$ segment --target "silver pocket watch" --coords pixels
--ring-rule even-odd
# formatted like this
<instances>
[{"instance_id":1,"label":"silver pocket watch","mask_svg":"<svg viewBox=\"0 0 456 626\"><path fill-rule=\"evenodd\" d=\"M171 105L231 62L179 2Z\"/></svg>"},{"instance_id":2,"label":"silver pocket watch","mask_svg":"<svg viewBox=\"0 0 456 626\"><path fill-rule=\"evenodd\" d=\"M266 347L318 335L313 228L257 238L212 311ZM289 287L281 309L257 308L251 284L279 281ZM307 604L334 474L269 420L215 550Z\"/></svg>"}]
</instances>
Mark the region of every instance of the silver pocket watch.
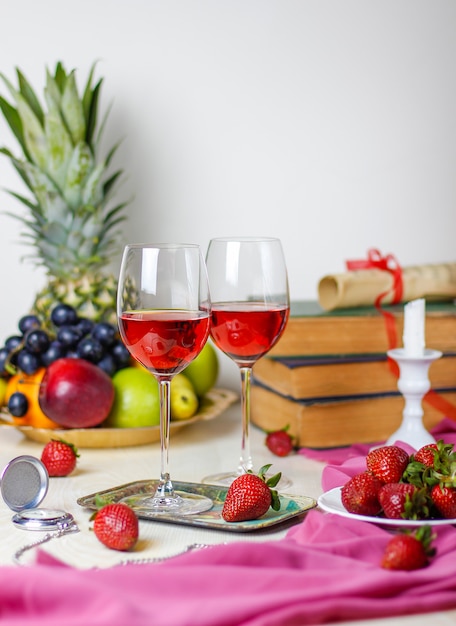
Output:
<instances>
[{"instance_id":1,"label":"silver pocket watch","mask_svg":"<svg viewBox=\"0 0 456 626\"><path fill-rule=\"evenodd\" d=\"M45 466L38 458L28 455L22 455L11 460L4 469L1 478L0 489L3 499L9 508L16 513L12 517L13 524L19 529L37 531L48 531L46 535L39 540L22 548L16 552L14 559L18 562L22 553L31 548L68 533L78 532L78 527L72 515L64 510L39 508L47 493L49 484L49 476Z\"/></svg>"}]
</instances>

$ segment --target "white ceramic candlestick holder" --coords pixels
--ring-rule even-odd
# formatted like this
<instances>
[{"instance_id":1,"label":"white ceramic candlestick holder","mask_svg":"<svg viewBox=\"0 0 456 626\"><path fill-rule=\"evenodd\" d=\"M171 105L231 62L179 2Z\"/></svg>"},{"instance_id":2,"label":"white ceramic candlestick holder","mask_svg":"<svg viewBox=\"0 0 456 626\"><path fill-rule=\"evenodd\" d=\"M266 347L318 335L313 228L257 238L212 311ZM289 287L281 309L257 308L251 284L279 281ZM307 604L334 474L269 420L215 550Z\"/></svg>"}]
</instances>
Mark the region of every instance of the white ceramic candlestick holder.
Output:
<instances>
[{"instance_id":1,"label":"white ceramic candlestick holder","mask_svg":"<svg viewBox=\"0 0 456 626\"><path fill-rule=\"evenodd\" d=\"M422 399L431 387L428 375L428 371L431 363L443 355L439 350L424 349L422 355L416 356L411 356L402 348L387 351L388 356L398 364L400 371L400 376L398 382L398 388L404 397L405 403L402 422L398 430L393 433L385 444L392 445L397 441L401 441L410 445L416 450L429 443L435 443L435 439L423 425L423 416Z\"/></svg>"}]
</instances>

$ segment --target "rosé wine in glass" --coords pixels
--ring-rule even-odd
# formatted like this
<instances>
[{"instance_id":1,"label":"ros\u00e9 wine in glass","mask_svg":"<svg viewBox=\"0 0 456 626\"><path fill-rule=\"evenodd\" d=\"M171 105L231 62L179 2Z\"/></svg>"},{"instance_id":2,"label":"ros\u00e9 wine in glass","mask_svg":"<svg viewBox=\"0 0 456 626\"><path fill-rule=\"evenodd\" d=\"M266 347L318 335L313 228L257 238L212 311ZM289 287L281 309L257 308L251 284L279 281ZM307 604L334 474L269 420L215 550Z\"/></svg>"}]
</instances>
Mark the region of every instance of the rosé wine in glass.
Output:
<instances>
[{"instance_id":1,"label":"ros\u00e9 wine in glass","mask_svg":"<svg viewBox=\"0 0 456 626\"><path fill-rule=\"evenodd\" d=\"M174 375L180 372L198 355L205 343L209 332L210 318L207 311L196 312L171 310L164 311L125 312L119 317L119 327L123 341L133 357L144 366L158 375Z\"/></svg>"},{"instance_id":2,"label":"ros\u00e9 wine in glass","mask_svg":"<svg viewBox=\"0 0 456 626\"><path fill-rule=\"evenodd\" d=\"M132 356L152 373L158 381L160 398L160 424L161 466L160 477L155 492L125 497L124 501L137 511L149 516L164 515L177 517L204 512L213 506L213 501L202 495L174 490L170 475L169 462L170 386L172 378L184 369L200 353L209 335L211 319L211 306L206 268L199 246L190 244L132 244L125 247L120 272L117 303L117 316L119 329L122 339Z\"/></svg>"},{"instance_id":3,"label":"ros\u00e9 wine in glass","mask_svg":"<svg viewBox=\"0 0 456 626\"><path fill-rule=\"evenodd\" d=\"M241 237L212 239L209 245L206 260L211 292L212 308L211 336L216 346L235 362L240 369L241 385L242 438L240 460L237 470L204 477L203 482L225 485L229 485L237 476L253 469L249 440L250 428L250 390L252 369L256 361L265 355L279 339L286 325L289 314L289 295L286 265L280 240L276 238ZM289 480L282 476L279 485L282 489L290 484Z\"/></svg>"},{"instance_id":4,"label":"ros\u00e9 wine in glass","mask_svg":"<svg viewBox=\"0 0 456 626\"><path fill-rule=\"evenodd\" d=\"M241 303L218 304L212 308L212 324L211 335L217 346L239 365L253 364L261 357L269 351L278 340L288 319L289 310L288 306L273 306L262 303Z\"/></svg>"}]
</instances>

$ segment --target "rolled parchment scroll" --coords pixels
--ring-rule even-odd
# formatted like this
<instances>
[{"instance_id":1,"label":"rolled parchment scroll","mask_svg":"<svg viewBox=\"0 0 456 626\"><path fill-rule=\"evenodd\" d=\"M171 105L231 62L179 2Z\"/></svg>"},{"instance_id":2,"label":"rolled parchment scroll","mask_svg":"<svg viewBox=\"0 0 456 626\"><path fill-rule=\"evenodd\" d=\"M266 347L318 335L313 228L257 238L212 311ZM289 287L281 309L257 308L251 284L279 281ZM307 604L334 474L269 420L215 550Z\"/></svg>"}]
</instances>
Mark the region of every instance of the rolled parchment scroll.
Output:
<instances>
[{"instance_id":1,"label":"rolled parchment scroll","mask_svg":"<svg viewBox=\"0 0 456 626\"><path fill-rule=\"evenodd\" d=\"M322 308L329 311L339 308L346 308L364 306L373 306L376 300L380 294L387 292L382 300L382 304L391 304L394 299L393 281L394 277L390 272L374 268L349 271L344 273L325 276L320 281L318 287L318 294L319 302ZM401 302L407 302L414 299L421 298L436 301L451 300L456 297L456 263L412 266L402 268L402 291Z\"/></svg>"}]
</instances>

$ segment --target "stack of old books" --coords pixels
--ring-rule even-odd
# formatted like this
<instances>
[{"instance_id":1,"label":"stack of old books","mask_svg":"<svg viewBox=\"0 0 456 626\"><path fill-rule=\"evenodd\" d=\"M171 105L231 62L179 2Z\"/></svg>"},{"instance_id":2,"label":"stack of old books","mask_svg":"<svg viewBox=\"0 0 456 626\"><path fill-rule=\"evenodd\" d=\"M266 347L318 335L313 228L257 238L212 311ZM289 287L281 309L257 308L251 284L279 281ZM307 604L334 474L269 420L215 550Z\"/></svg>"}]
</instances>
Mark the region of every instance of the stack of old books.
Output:
<instances>
[{"instance_id":1,"label":"stack of old books","mask_svg":"<svg viewBox=\"0 0 456 626\"><path fill-rule=\"evenodd\" d=\"M289 321L283 335L275 347L254 365L251 404L252 423L267 431L288 427L298 446L321 448L384 441L400 426L405 401L398 390L397 375L387 357L389 339L384 314L374 307L324 311L317 302L297 302L292 304ZM429 374L431 387L443 400L456 406L456 307L454 303L436 303L426 302L426 347L443 352L442 357L431 364ZM423 423L429 429L444 417L441 411L425 401L423 403ZM393 317L399 343L397 347L402 347L403 306L389 306L382 309Z\"/></svg>"}]
</instances>

